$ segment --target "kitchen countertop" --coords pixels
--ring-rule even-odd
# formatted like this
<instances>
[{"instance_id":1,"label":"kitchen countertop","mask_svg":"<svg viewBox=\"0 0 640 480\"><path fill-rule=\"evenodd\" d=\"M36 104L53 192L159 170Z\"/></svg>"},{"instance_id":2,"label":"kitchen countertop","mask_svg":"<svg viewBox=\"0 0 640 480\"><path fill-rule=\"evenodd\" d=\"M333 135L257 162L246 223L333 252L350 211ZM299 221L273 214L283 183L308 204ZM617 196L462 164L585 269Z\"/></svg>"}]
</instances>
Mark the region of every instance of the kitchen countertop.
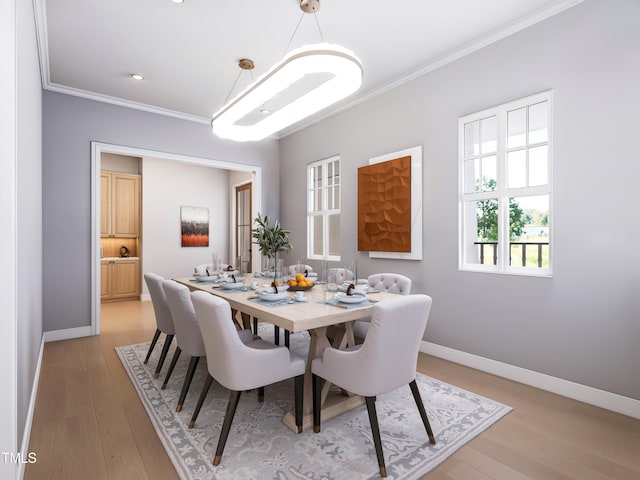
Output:
<instances>
[{"instance_id":1,"label":"kitchen countertop","mask_svg":"<svg viewBox=\"0 0 640 480\"><path fill-rule=\"evenodd\" d=\"M100 261L111 261L130 260L139 260L139 257L101 257Z\"/></svg>"}]
</instances>

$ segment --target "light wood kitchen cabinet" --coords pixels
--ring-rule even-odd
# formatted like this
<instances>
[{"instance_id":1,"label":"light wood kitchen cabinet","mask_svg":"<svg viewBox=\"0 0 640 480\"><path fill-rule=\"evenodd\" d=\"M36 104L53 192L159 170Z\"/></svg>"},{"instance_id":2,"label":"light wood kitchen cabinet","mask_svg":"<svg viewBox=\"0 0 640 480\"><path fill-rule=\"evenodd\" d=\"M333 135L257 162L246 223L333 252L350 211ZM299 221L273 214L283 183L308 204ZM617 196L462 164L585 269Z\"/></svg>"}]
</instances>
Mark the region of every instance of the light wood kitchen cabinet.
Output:
<instances>
[{"instance_id":1,"label":"light wood kitchen cabinet","mask_svg":"<svg viewBox=\"0 0 640 480\"><path fill-rule=\"evenodd\" d=\"M101 300L104 301L134 298L139 298L140 294L140 263L138 259L132 259L128 260L105 260L101 261Z\"/></svg>"},{"instance_id":2,"label":"light wood kitchen cabinet","mask_svg":"<svg viewBox=\"0 0 640 480\"><path fill-rule=\"evenodd\" d=\"M101 171L101 198L101 237L117 237L136 238L140 236L141 186L141 179L140 175Z\"/></svg>"}]
</instances>

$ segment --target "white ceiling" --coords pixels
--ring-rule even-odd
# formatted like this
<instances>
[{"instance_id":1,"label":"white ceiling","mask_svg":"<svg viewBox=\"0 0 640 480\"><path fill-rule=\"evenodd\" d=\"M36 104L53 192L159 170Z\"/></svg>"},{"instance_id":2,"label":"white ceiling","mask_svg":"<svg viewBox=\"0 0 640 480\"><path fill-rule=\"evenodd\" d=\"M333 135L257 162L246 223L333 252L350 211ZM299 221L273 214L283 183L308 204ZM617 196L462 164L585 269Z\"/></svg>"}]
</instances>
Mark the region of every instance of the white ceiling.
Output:
<instances>
[{"instance_id":1,"label":"white ceiling","mask_svg":"<svg viewBox=\"0 0 640 480\"><path fill-rule=\"evenodd\" d=\"M238 60L250 57L255 63L255 77L259 76L282 57L302 15L298 0L187 0L182 4L175 4L170 0L35 0L44 89L51 90L139 108L209 124L211 115L223 105L239 72ZM373 0L368 3L354 0L322 0L317 19L326 41L339 44L353 51L363 65L363 83L359 92L340 104L283 132L287 134L318 119L368 98L573 6L583 0ZM319 43L321 38L313 15L305 15L289 50L307 43ZM237 93L251 82L251 75L244 71L233 93ZM130 78L130 73L142 73L146 79L137 82Z\"/></svg>"}]
</instances>

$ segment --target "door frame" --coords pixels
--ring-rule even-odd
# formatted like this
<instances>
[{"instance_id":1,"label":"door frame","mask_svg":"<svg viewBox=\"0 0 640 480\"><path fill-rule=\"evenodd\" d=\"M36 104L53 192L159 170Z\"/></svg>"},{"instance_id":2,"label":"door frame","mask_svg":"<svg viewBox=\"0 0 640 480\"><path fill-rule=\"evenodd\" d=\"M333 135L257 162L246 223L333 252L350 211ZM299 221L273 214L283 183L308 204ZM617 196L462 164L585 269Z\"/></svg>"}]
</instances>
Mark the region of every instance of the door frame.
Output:
<instances>
[{"instance_id":1,"label":"door frame","mask_svg":"<svg viewBox=\"0 0 640 480\"><path fill-rule=\"evenodd\" d=\"M91 335L98 335L100 331L100 193L100 183L101 157L102 153L109 153L140 157L152 157L158 159L175 161L200 166L229 170L251 172L253 177L253 190L255 197L252 202L257 212L261 209L262 166L235 163L200 157L151 150L98 142L91 142L91 291ZM255 263L254 257L251 263Z\"/></svg>"},{"instance_id":2,"label":"door frame","mask_svg":"<svg viewBox=\"0 0 640 480\"><path fill-rule=\"evenodd\" d=\"M254 205L254 181L253 180L238 183L232 185L233 192L231 192L233 197L231 203L233 212L233 217L234 225L233 230L231 233L231 244L233 247L234 257L238 257L238 250L237 227L238 222L237 213L238 208L237 203L237 193L239 188L247 187L251 190L250 201L250 217L251 215L250 233L252 232ZM253 253L253 247L251 250L251 259L250 263L252 272L257 271L254 262L255 257Z\"/></svg>"}]
</instances>

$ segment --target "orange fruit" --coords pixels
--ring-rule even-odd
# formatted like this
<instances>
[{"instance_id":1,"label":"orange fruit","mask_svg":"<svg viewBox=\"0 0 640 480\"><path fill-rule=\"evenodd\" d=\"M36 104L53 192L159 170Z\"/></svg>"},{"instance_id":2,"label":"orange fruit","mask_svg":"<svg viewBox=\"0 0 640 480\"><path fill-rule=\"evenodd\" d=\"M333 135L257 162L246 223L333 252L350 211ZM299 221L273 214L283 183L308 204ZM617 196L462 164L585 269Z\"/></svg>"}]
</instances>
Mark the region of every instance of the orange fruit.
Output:
<instances>
[{"instance_id":1,"label":"orange fruit","mask_svg":"<svg viewBox=\"0 0 640 480\"><path fill-rule=\"evenodd\" d=\"M297 275L296 273L295 280L298 282L305 281L306 279L304 275L305 274L299 273Z\"/></svg>"},{"instance_id":2,"label":"orange fruit","mask_svg":"<svg viewBox=\"0 0 640 480\"><path fill-rule=\"evenodd\" d=\"M297 286L297 282L295 280L291 279L289 281L289 286L293 287Z\"/></svg>"}]
</instances>

